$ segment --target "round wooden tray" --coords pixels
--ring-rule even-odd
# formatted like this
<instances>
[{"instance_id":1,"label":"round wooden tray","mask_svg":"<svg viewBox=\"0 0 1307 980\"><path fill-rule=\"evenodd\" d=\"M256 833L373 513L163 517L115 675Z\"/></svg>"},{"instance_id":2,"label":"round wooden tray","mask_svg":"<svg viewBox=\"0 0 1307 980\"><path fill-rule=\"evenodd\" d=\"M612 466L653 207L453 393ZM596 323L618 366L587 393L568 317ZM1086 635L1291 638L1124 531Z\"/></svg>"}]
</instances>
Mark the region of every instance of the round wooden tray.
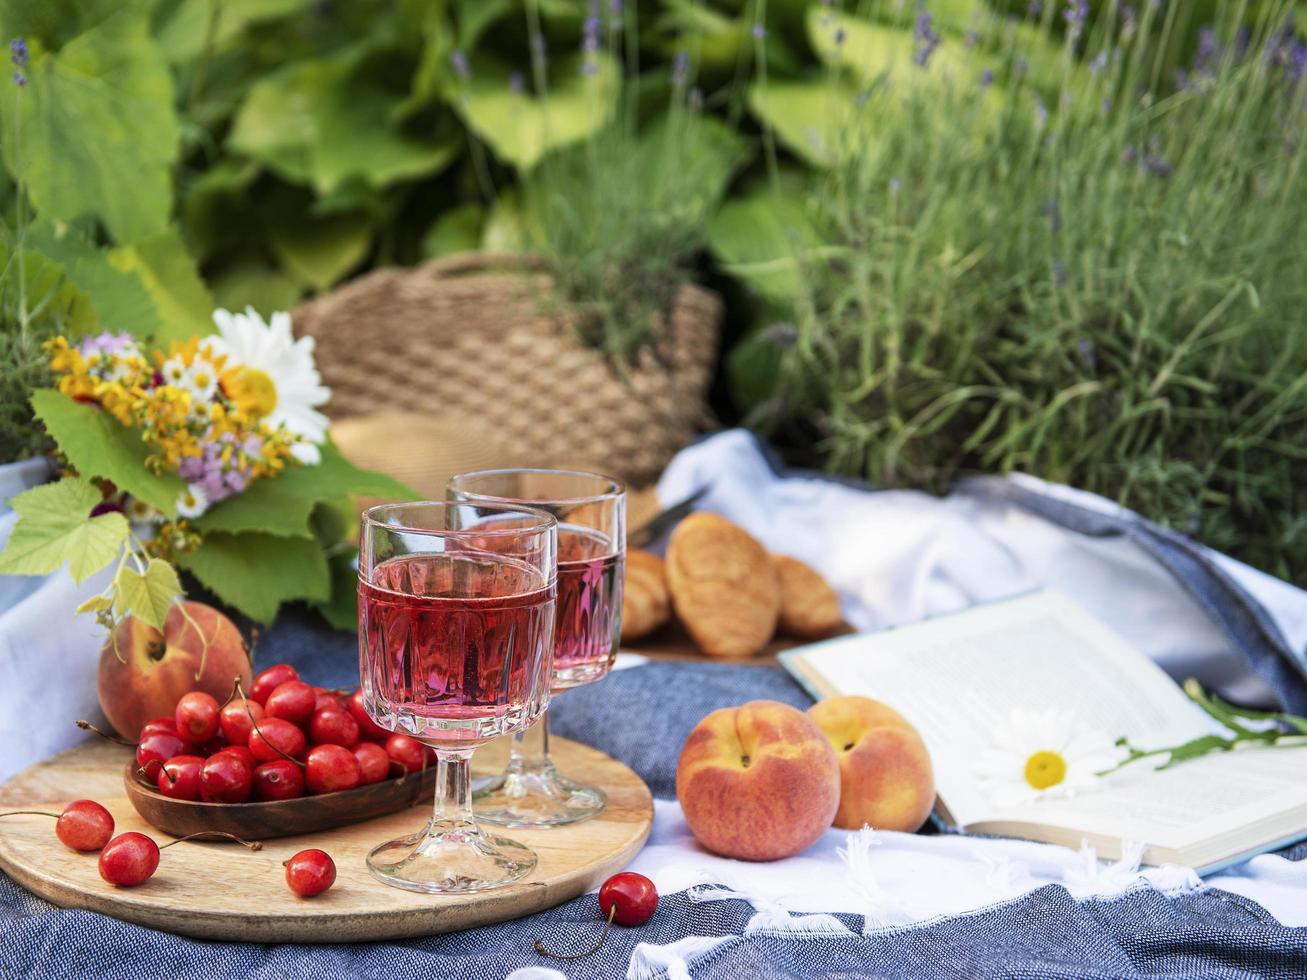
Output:
<instances>
[{"instance_id":1,"label":"round wooden tray","mask_svg":"<svg viewBox=\"0 0 1307 980\"><path fill-rule=\"evenodd\" d=\"M234 844L189 842L167 850L154 877L135 889L117 889L98 876L97 855L71 852L56 839L51 818L38 816L5 817L0 832L0 868L23 886L59 906L89 909L155 929L207 939L250 942L332 942L394 939L452 931L528 915L584 894L627 865L648 838L653 818L652 797L642 780L625 766L597 750L556 737L550 745L559 768L603 788L610 802L600 817L552 830L505 829L496 831L531 846L540 860L535 872L521 883L467 896L424 896L389 887L371 878L363 859L374 845L417 830L428 817L428 801L400 812L310 835L265 841L259 853ZM126 798L121 772L129 756L127 749L97 740L25 770L0 788L0 810L33 809L57 812L74 798L92 798L106 805L116 820L115 834L134 829L163 842L166 838L141 818ZM304 847L321 847L334 857L339 877L331 890L313 899L298 899L286 886L282 862ZM483 764L490 772L503 756L489 751Z\"/></svg>"}]
</instances>

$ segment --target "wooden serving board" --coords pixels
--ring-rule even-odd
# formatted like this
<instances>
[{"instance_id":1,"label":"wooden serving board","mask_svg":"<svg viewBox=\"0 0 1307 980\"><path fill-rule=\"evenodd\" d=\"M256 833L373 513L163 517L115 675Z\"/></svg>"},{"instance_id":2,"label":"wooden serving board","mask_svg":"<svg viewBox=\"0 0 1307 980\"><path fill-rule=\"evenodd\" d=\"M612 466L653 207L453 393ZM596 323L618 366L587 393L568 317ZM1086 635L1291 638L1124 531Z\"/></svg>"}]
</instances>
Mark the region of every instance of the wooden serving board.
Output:
<instances>
[{"instance_id":1,"label":"wooden serving board","mask_svg":"<svg viewBox=\"0 0 1307 980\"><path fill-rule=\"evenodd\" d=\"M306 835L265 841L259 853L234 844L187 842L166 850L152 879L133 889L117 889L98 877L98 855L73 852L59 843L50 817L10 816L0 821L0 868L22 885L56 905L88 909L148 927L206 939L251 942L332 942L393 939L447 932L524 916L562 903L597 887L606 877L626 867L648 838L653 818L652 797L642 780L623 764L594 749L557 737L550 748L560 770L600 786L608 795L608 806L597 818L565 827L542 830L494 828L496 832L527 844L538 854L538 868L524 881L499 889L462 896L426 896L399 890L374 880L365 866L365 856L376 844L415 831L429 818L429 798L414 807L365 822ZM164 844L168 838L143 821L126 798L122 777L129 750L96 740L26 770L0 788L0 810L31 809L57 812L75 798L92 798L107 806L116 821L115 833L137 830ZM311 899L298 899L286 886L282 862L308 846L327 850L337 866L337 879L330 891ZM503 755L489 751L476 770L490 772Z\"/></svg>"}]
</instances>

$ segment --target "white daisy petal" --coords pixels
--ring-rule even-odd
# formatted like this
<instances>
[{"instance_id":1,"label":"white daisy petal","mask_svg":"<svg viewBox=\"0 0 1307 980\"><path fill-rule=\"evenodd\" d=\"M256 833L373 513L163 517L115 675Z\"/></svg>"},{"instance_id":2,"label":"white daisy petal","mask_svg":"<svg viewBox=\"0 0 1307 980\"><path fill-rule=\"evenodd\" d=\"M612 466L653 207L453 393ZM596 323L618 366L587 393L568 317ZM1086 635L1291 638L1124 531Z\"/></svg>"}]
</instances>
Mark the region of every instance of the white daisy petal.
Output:
<instances>
[{"instance_id":1,"label":"white daisy petal","mask_svg":"<svg viewBox=\"0 0 1307 980\"><path fill-rule=\"evenodd\" d=\"M1066 798L1095 787L1099 781L1098 773L1114 765L1121 755L1102 734L1082 727L1073 711L1056 709L1038 710L1019 708L1011 711L1006 720L995 724L992 747L982 753L973 768L992 802L1001 807L1017 806L1043 798Z\"/></svg>"}]
</instances>

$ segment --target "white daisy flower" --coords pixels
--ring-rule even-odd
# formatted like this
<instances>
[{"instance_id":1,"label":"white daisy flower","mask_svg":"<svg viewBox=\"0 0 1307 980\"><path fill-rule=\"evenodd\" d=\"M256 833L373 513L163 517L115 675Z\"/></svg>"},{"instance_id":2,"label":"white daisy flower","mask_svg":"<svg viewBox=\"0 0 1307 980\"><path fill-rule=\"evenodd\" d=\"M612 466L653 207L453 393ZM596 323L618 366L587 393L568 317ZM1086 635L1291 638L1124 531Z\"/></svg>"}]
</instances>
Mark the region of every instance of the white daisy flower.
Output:
<instances>
[{"instance_id":1,"label":"white daisy flower","mask_svg":"<svg viewBox=\"0 0 1307 980\"><path fill-rule=\"evenodd\" d=\"M161 373L165 384L186 389L190 381L190 370L182 356L176 355L165 361L161 369Z\"/></svg>"},{"instance_id":2,"label":"white daisy flower","mask_svg":"<svg viewBox=\"0 0 1307 980\"><path fill-rule=\"evenodd\" d=\"M164 516L149 503L137 497L129 497L125 506L125 511L129 521L135 524L144 524L161 520Z\"/></svg>"},{"instance_id":3,"label":"white daisy flower","mask_svg":"<svg viewBox=\"0 0 1307 980\"><path fill-rule=\"evenodd\" d=\"M189 368L185 378L178 386L192 394L192 402L203 414L207 414L207 403L211 401L218 390L219 382L219 372L213 363L201 356L196 356Z\"/></svg>"},{"instance_id":4,"label":"white daisy flower","mask_svg":"<svg viewBox=\"0 0 1307 980\"><path fill-rule=\"evenodd\" d=\"M186 489L179 495L176 506L179 516L186 518L196 518L202 515L207 509L209 501L203 489L197 484L186 484Z\"/></svg>"},{"instance_id":5,"label":"white daisy flower","mask_svg":"<svg viewBox=\"0 0 1307 980\"><path fill-rule=\"evenodd\" d=\"M1111 768L1120 760L1121 753L1104 734L1078 725L1074 711L1054 709L1040 711L1016 709L994 730L994 746L984 752L974 768L990 798L996 806L1017 806L1043 798L1068 798L1095 785L1098 772Z\"/></svg>"},{"instance_id":6,"label":"white daisy flower","mask_svg":"<svg viewBox=\"0 0 1307 980\"><path fill-rule=\"evenodd\" d=\"M321 461L321 451L315 443L304 441L297 441L291 445L289 451L296 460L305 465L318 465Z\"/></svg>"},{"instance_id":7,"label":"white daisy flower","mask_svg":"<svg viewBox=\"0 0 1307 980\"><path fill-rule=\"evenodd\" d=\"M290 314L283 312L274 313L267 324L251 306L242 314L217 309L212 316L220 333L205 342L214 354L226 354L228 367L239 368L228 387L230 397L254 416L265 419L273 428L283 425L291 432L313 443L324 442L329 419L316 409L328 400L330 392L322 383L313 359L314 340L310 336L295 340L292 334Z\"/></svg>"}]
</instances>

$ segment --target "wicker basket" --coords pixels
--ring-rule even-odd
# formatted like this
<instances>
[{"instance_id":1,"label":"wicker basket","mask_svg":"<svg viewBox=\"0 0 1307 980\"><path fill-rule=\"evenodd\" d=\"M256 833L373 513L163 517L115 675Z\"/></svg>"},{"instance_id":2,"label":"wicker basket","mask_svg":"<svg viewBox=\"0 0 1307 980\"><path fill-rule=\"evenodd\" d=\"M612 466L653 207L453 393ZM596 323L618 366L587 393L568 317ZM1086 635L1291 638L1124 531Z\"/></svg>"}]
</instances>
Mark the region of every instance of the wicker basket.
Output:
<instances>
[{"instance_id":1,"label":"wicker basket","mask_svg":"<svg viewBox=\"0 0 1307 980\"><path fill-rule=\"evenodd\" d=\"M465 444L493 446L495 456L518 465L588 465L640 485L654 479L673 454L695 436L707 418L706 393L713 372L722 306L716 295L692 285L681 286L661 338L621 377L599 353L581 344L568 317L551 309L551 282L539 263L519 256L471 253L434 261L416 269L379 269L300 307L293 318L298 331L316 338L316 362L334 397L326 408L334 421L384 416L392 422L369 426L369 433L393 433L393 452L407 455L440 449L416 444L397 418L438 419L442 428L459 431Z\"/></svg>"}]
</instances>

